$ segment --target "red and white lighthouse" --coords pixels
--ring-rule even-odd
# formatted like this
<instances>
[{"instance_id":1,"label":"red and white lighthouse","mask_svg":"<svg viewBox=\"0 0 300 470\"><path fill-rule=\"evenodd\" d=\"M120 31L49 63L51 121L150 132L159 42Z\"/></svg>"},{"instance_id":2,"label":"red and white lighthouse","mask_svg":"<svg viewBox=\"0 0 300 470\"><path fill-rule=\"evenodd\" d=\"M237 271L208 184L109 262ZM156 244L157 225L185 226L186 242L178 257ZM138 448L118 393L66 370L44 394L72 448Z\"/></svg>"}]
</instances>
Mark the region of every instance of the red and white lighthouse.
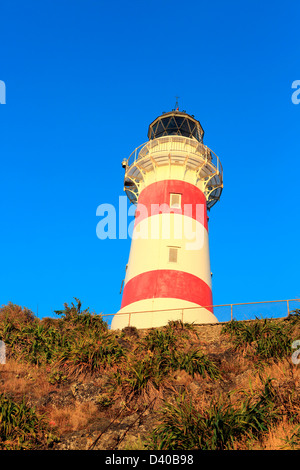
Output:
<instances>
[{"instance_id":1,"label":"red and white lighthouse","mask_svg":"<svg viewBox=\"0 0 300 470\"><path fill-rule=\"evenodd\" d=\"M125 169L124 189L131 203L137 205L129 259L126 271L121 309L113 318L111 329L120 329L129 325L139 328L148 328L162 326L173 320L198 323L214 323L218 321L213 312L210 260L209 255L208 224L207 212L219 199L223 188L222 167L218 158L210 149L203 144L203 130L199 121L184 111L174 110L158 117L149 126L147 142L139 147L122 163Z\"/></svg>"}]
</instances>

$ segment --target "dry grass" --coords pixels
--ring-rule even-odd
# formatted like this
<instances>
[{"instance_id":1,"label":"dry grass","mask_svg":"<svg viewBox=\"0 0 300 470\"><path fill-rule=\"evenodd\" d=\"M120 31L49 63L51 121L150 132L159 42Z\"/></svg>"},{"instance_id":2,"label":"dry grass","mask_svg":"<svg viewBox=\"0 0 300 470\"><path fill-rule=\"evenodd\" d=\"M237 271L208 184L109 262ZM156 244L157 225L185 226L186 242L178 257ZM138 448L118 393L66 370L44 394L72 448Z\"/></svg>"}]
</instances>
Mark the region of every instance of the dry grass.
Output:
<instances>
[{"instance_id":1,"label":"dry grass","mask_svg":"<svg viewBox=\"0 0 300 470\"><path fill-rule=\"evenodd\" d=\"M27 398L31 397L32 399L37 400L55 389L49 382L48 376L43 369L33 366L30 364L17 361L18 360L10 359L5 363L0 365L0 392L8 394L12 394L16 397L21 398L25 396Z\"/></svg>"},{"instance_id":2,"label":"dry grass","mask_svg":"<svg viewBox=\"0 0 300 470\"><path fill-rule=\"evenodd\" d=\"M287 443L289 439L293 432L295 426L290 423L285 418L281 422L271 428L262 441L258 449L267 450L283 450L287 449Z\"/></svg>"},{"instance_id":3,"label":"dry grass","mask_svg":"<svg viewBox=\"0 0 300 470\"><path fill-rule=\"evenodd\" d=\"M68 432L77 431L85 428L89 422L97 413L98 409L96 405L92 403L88 402L80 403L76 402L74 406L66 406L62 408L58 408L54 407L49 408L47 414L49 421L50 425L58 429L60 433L64 433Z\"/></svg>"}]
</instances>

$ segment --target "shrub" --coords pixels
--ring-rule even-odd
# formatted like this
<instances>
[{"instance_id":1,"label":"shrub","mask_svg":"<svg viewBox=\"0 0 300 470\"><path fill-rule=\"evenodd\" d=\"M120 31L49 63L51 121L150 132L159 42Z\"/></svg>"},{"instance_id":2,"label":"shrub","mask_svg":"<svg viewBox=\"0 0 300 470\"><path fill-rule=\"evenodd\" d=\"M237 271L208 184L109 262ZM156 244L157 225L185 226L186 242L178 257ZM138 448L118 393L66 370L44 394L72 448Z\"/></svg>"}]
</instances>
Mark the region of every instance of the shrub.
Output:
<instances>
[{"instance_id":1,"label":"shrub","mask_svg":"<svg viewBox=\"0 0 300 470\"><path fill-rule=\"evenodd\" d=\"M138 360L129 365L127 369L127 377L125 377L124 382L128 383L131 389L136 392L141 390L145 388L151 378L158 387L159 381L159 374L157 377L157 372L155 373L152 359L147 356L142 360Z\"/></svg>"},{"instance_id":2,"label":"shrub","mask_svg":"<svg viewBox=\"0 0 300 470\"><path fill-rule=\"evenodd\" d=\"M76 341L73 341L68 348L61 349L57 356L56 364L58 368L63 368L63 371L69 375L90 374L98 372L105 367L113 364L119 361L124 355L123 349L112 335L105 333L101 337L94 335L87 335L80 338Z\"/></svg>"},{"instance_id":3,"label":"shrub","mask_svg":"<svg viewBox=\"0 0 300 470\"><path fill-rule=\"evenodd\" d=\"M80 301L76 298L77 306L72 303L71 308L65 303L65 310L55 312L62 316L59 320L51 321L35 321L26 310L9 306L9 311L18 312L18 321L11 322L9 317L5 316L0 324L0 339L4 340L12 355L35 365L57 364L61 366L65 363L65 369L74 374L77 368L78 372L93 373L101 367L112 364L123 355L123 351L112 334L108 330L107 325L100 315L91 314L88 309L82 311Z\"/></svg>"},{"instance_id":4,"label":"shrub","mask_svg":"<svg viewBox=\"0 0 300 470\"><path fill-rule=\"evenodd\" d=\"M23 308L10 302L6 305L3 305L0 309L0 319L2 322L9 323L16 328L22 325L26 324L31 323L37 320L33 312L25 307Z\"/></svg>"},{"instance_id":5,"label":"shrub","mask_svg":"<svg viewBox=\"0 0 300 470\"><path fill-rule=\"evenodd\" d=\"M82 303L79 299L75 298L77 306L72 302L70 307L66 302L64 305L64 310L55 311L56 314L62 317L62 324L61 326L65 328L70 327L76 327L79 329L91 329L101 331L108 331L108 325L103 319L101 315L94 314L90 313L89 308L81 310Z\"/></svg>"},{"instance_id":6,"label":"shrub","mask_svg":"<svg viewBox=\"0 0 300 470\"><path fill-rule=\"evenodd\" d=\"M48 431L46 423L43 417L39 417L36 413L34 409L27 406L24 400L19 404L14 402L3 394L0 394L0 449L15 450L42 448L54 441L55 437Z\"/></svg>"},{"instance_id":7,"label":"shrub","mask_svg":"<svg viewBox=\"0 0 300 470\"><path fill-rule=\"evenodd\" d=\"M176 336L172 328L167 328L163 330L151 330L144 339L144 343L147 349L151 351L155 351L158 353L163 353L168 352L175 347L174 346L178 344L178 336Z\"/></svg>"},{"instance_id":8,"label":"shrub","mask_svg":"<svg viewBox=\"0 0 300 470\"><path fill-rule=\"evenodd\" d=\"M260 360L279 359L290 353L291 349L291 325L284 322L277 322L270 320L261 320L257 319L254 321L247 322L234 320L225 325L222 329L222 334L227 334L232 340L236 350L244 350L250 346L250 352L247 353L253 358L257 358Z\"/></svg>"},{"instance_id":9,"label":"shrub","mask_svg":"<svg viewBox=\"0 0 300 470\"><path fill-rule=\"evenodd\" d=\"M60 347L66 346L66 338L57 329L52 327L48 328L37 323L27 324L18 328L12 328L8 322L0 331L0 335L9 347L13 355L33 364L41 364L50 363L56 355Z\"/></svg>"},{"instance_id":10,"label":"shrub","mask_svg":"<svg viewBox=\"0 0 300 470\"><path fill-rule=\"evenodd\" d=\"M158 350L155 349L141 359L136 358L128 364L127 371L128 376L124 379L130 385L134 391L140 391L151 381L154 386L158 387L171 371L184 370L193 377L198 374L204 377L207 376L213 379L217 379L222 376L216 364L198 349L187 352L171 350L167 349L164 340L159 345Z\"/></svg>"},{"instance_id":11,"label":"shrub","mask_svg":"<svg viewBox=\"0 0 300 470\"><path fill-rule=\"evenodd\" d=\"M139 333L137 328L132 326L127 326L122 329L122 337L133 337L137 338L139 337Z\"/></svg>"},{"instance_id":12,"label":"shrub","mask_svg":"<svg viewBox=\"0 0 300 470\"><path fill-rule=\"evenodd\" d=\"M179 331L183 331L195 332L197 335L197 331L195 325L192 323L182 322L184 321L179 320L173 321L175 320L170 320L168 323L168 327L172 328L174 330Z\"/></svg>"},{"instance_id":13,"label":"shrub","mask_svg":"<svg viewBox=\"0 0 300 470\"><path fill-rule=\"evenodd\" d=\"M179 352L175 353L175 358L177 363L175 367L181 370L185 371L193 377L197 374L199 374L203 377L207 376L213 379L217 379L221 378L221 374L219 369L214 361L210 360L205 354L198 349L192 350L186 353L184 352Z\"/></svg>"},{"instance_id":14,"label":"shrub","mask_svg":"<svg viewBox=\"0 0 300 470\"><path fill-rule=\"evenodd\" d=\"M279 417L274 400L274 392L268 379L263 390L257 397L253 394L245 399L238 407L234 407L230 401L214 401L208 409L203 412L199 412L191 400L184 394L177 397L174 404L165 403L161 411L161 422L154 430L148 443L148 449L169 450L191 450L195 449L208 450L216 450L235 449L237 439L258 439L266 432Z\"/></svg>"},{"instance_id":15,"label":"shrub","mask_svg":"<svg viewBox=\"0 0 300 470\"><path fill-rule=\"evenodd\" d=\"M292 325L296 325L298 326L300 322L299 323L300 317L300 309L295 309L289 313L289 315L286 320Z\"/></svg>"},{"instance_id":16,"label":"shrub","mask_svg":"<svg viewBox=\"0 0 300 470\"><path fill-rule=\"evenodd\" d=\"M193 377L197 374L215 379L220 378L221 375L217 365L198 349L191 348L190 333L195 331L193 325L175 321L170 323L161 329L152 329L146 335L137 345L128 363L123 375L118 374L118 383L128 383L133 391L139 392L145 388L150 381L157 389L166 378L170 372L178 370L184 370Z\"/></svg>"}]
</instances>

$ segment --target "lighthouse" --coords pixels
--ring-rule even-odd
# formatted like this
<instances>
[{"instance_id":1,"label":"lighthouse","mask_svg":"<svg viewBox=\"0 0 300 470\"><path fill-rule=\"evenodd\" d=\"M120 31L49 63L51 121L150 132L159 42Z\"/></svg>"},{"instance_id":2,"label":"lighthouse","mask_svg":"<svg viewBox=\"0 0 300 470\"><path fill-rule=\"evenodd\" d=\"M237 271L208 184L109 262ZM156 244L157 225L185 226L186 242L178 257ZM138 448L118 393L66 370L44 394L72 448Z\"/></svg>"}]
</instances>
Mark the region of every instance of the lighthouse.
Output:
<instances>
[{"instance_id":1,"label":"lighthouse","mask_svg":"<svg viewBox=\"0 0 300 470\"><path fill-rule=\"evenodd\" d=\"M223 171L219 158L203 142L204 131L199 121L179 108L158 116L148 127L148 141L135 149L130 156L121 162L125 170L124 189L130 202L136 206L133 232L122 297L121 308L114 316L111 325L111 329L121 329L128 325L140 328L151 328L165 325L171 320L181 320L185 323L201 324L219 322L214 314L213 307L207 213L220 198L223 187Z\"/></svg>"}]
</instances>

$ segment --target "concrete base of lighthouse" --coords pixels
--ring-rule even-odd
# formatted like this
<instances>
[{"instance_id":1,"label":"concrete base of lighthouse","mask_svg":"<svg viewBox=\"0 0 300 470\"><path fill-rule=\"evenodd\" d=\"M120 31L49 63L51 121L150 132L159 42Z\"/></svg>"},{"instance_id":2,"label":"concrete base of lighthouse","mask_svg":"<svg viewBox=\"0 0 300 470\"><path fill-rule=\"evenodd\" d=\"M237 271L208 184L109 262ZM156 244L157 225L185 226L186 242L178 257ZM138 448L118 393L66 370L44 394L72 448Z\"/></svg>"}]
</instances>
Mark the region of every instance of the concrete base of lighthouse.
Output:
<instances>
[{"instance_id":1,"label":"concrete base of lighthouse","mask_svg":"<svg viewBox=\"0 0 300 470\"><path fill-rule=\"evenodd\" d=\"M204 324L213 323L219 323L216 317L209 308L202 307L192 302L176 299L171 299L156 298L141 300L130 304L120 310L113 318L111 326L112 330L122 329L128 326L133 326L139 329L143 329L159 327L167 325L169 321L176 321L180 320L184 323Z\"/></svg>"}]
</instances>

